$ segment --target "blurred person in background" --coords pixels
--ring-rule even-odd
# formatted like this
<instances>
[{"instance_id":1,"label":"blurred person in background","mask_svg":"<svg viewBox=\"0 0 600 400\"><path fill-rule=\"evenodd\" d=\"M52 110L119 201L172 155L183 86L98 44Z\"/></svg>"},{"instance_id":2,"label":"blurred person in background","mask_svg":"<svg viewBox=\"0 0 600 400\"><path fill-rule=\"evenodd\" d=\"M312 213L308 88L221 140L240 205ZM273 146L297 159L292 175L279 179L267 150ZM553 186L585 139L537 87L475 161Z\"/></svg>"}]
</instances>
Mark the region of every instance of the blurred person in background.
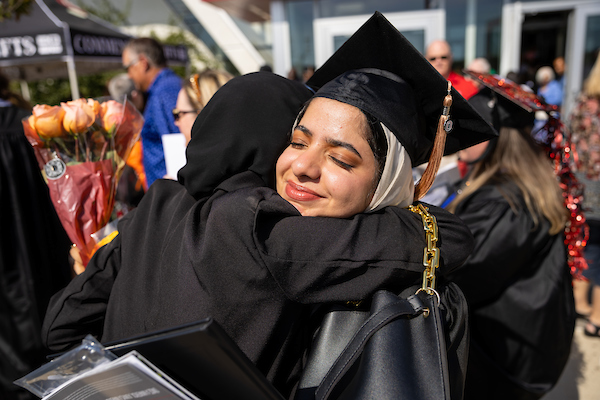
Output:
<instances>
[{"instance_id":1,"label":"blurred person in background","mask_svg":"<svg viewBox=\"0 0 600 400\"><path fill-rule=\"evenodd\" d=\"M473 83L462 76L452 71L453 57L450 45L446 40L435 40L429 44L426 50L425 57L443 77L451 82L453 87L466 99L468 99L477 93L478 89Z\"/></svg>"},{"instance_id":2,"label":"blurred person in background","mask_svg":"<svg viewBox=\"0 0 600 400\"><path fill-rule=\"evenodd\" d=\"M315 67L311 65L310 65L303 67L302 76L302 81L306 83L312 76L313 75L315 71Z\"/></svg>"},{"instance_id":3,"label":"blurred person in background","mask_svg":"<svg viewBox=\"0 0 600 400\"><path fill-rule=\"evenodd\" d=\"M136 207L144 194L144 189L146 186L146 178L143 163L143 152L141 139L140 137L133 147L128 158L118 185L115 200L126 206L127 210ZM143 114L145 105L145 99L143 93L136 89L134 83L125 72L116 76L111 79L107 86L110 96L117 101L122 102L126 99L129 101Z\"/></svg>"},{"instance_id":4,"label":"blurred person in background","mask_svg":"<svg viewBox=\"0 0 600 400\"><path fill-rule=\"evenodd\" d=\"M146 101L144 112L144 125L141 133L143 149L143 162L146 175L146 190L155 180L167 175L161 136L177 132L177 128L174 123L172 111L176 106L177 97L181 86L181 79L172 70L167 67L167 62L161 44L151 38L137 38L131 40L124 49L122 55L123 65L137 89L145 93Z\"/></svg>"},{"instance_id":5,"label":"blurred person in background","mask_svg":"<svg viewBox=\"0 0 600 400\"><path fill-rule=\"evenodd\" d=\"M470 311L471 340L464 399L538 399L551 389L559 379L570 353L575 320L574 302L564 234L568 213L563 201L562 193L548 157L530 135L535 116L502 95L486 87L468 101L477 111L491 122L499 133L499 137L458 152L459 158L473 166L444 206L463 220L469 227L475 238L475 248L463 266L450 278L464 291Z\"/></svg>"},{"instance_id":6,"label":"blurred person in background","mask_svg":"<svg viewBox=\"0 0 600 400\"><path fill-rule=\"evenodd\" d=\"M553 69L549 66L542 66L537 71L535 76L536 84L538 85L537 94L543 98L547 104L555 105L560 107L562 104L563 91L562 86L555 78L556 77Z\"/></svg>"},{"instance_id":7,"label":"blurred person in background","mask_svg":"<svg viewBox=\"0 0 600 400\"><path fill-rule=\"evenodd\" d=\"M470 62L466 69L466 70L471 71L477 73L491 73L492 68L489 62L486 58L477 58ZM483 86L483 84L477 80L473 79L469 77L465 77L470 81L476 86L479 91Z\"/></svg>"},{"instance_id":8,"label":"blurred person in background","mask_svg":"<svg viewBox=\"0 0 600 400\"><path fill-rule=\"evenodd\" d=\"M21 97L9 89L9 79L0 72L0 328L0 400L30 399L35 397L11 383L46 362L41 339L41 324L50 296L70 281L71 277L68 255L71 243L64 230L54 209L33 150L23 132L22 120L31 114L31 106Z\"/></svg>"},{"instance_id":9,"label":"blurred person in background","mask_svg":"<svg viewBox=\"0 0 600 400\"><path fill-rule=\"evenodd\" d=\"M584 251L584 256L588 263L588 269L583 271L583 279L574 279L574 286L577 314L588 319L584 332L587 336L600 337L600 52L588 77L584 83L583 89L569 117L569 125L572 135L572 142L579 157L576 175L580 182L584 184L583 208L589 229L589 238ZM590 287L592 287L592 303L589 302Z\"/></svg>"},{"instance_id":10,"label":"blurred person in background","mask_svg":"<svg viewBox=\"0 0 600 400\"><path fill-rule=\"evenodd\" d=\"M200 73L193 74L188 80L184 81L178 95L175 109L172 110L175 123L179 130L185 137L185 145L187 146L191 138L192 127L198 115L219 88L234 77L226 71L208 69Z\"/></svg>"},{"instance_id":11,"label":"blurred person in background","mask_svg":"<svg viewBox=\"0 0 600 400\"><path fill-rule=\"evenodd\" d=\"M122 102L126 98L135 106L137 110L143 113L145 108L146 99L144 93L135 87L135 82L129 77L127 73L123 73L117 75L110 79L107 85L107 88L111 97L116 100Z\"/></svg>"},{"instance_id":12,"label":"blurred person in background","mask_svg":"<svg viewBox=\"0 0 600 400\"><path fill-rule=\"evenodd\" d=\"M556 57L553 61L553 65L552 65L555 73L555 77L556 81L558 81L562 88L564 94L566 80L565 77L566 66L564 57L560 56Z\"/></svg>"}]
</instances>

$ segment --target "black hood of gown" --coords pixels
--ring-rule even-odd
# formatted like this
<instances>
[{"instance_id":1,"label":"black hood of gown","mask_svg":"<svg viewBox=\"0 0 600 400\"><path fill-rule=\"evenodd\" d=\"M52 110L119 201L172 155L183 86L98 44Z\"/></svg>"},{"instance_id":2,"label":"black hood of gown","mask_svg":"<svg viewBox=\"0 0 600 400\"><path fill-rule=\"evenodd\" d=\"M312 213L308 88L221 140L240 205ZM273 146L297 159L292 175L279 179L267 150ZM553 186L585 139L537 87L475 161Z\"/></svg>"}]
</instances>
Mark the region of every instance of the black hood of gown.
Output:
<instances>
[{"instance_id":1,"label":"black hood of gown","mask_svg":"<svg viewBox=\"0 0 600 400\"><path fill-rule=\"evenodd\" d=\"M192 128L192 137L186 150L187 164L178 172L178 180L196 200L211 194L218 184L234 175L248 170L260 175L267 185L274 186L274 166L278 157L287 145L294 121L303 104L309 99L312 93L304 84L290 80L269 72L258 72L234 78L218 90L198 116Z\"/></svg>"}]
</instances>

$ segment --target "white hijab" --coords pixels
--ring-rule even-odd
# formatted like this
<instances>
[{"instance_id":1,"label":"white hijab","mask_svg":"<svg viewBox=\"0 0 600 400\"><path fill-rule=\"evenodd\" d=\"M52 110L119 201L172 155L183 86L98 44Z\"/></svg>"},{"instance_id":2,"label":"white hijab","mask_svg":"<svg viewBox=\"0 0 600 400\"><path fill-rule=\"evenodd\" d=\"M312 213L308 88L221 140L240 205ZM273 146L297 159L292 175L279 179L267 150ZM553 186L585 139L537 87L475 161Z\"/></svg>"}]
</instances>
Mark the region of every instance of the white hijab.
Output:
<instances>
[{"instance_id":1,"label":"white hijab","mask_svg":"<svg viewBox=\"0 0 600 400\"><path fill-rule=\"evenodd\" d=\"M364 212L373 212L387 206L393 206L406 207L413 203L414 191L414 186L411 161L407 152L391 131L381 122L388 144L386 159L383 172L371 202Z\"/></svg>"}]
</instances>

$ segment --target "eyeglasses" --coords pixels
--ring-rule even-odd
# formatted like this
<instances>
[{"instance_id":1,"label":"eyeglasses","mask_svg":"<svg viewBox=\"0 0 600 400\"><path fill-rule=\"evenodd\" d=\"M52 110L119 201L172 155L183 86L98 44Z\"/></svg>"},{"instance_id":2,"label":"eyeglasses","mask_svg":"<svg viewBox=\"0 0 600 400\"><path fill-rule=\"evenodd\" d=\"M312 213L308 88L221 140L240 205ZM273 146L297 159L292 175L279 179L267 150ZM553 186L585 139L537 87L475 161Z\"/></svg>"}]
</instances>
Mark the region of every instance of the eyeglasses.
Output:
<instances>
[{"instance_id":1,"label":"eyeglasses","mask_svg":"<svg viewBox=\"0 0 600 400\"><path fill-rule=\"evenodd\" d=\"M140 61L139 57L138 59L135 60L126 65L123 65L123 68L128 72L131 67Z\"/></svg>"},{"instance_id":2,"label":"eyeglasses","mask_svg":"<svg viewBox=\"0 0 600 400\"><path fill-rule=\"evenodd\" d=\"M449 56L443 55L445 56L433 57L428 58L429 61L432 62L438 60L436 59L440 59L444 60L449 59Z\"/></svg>"},{"instance_id":3,"label":"eyeglasses","mask_svg":"<svg viewBox=\"0 0 600 400\"><path fill-rule=\"evenodd\" d=\"M177 109L173 109L172 112L173 117L175 121L178 121L181 115L191 113L199 114L199 110L184 111Z\"/></svg>"}]
</instances>

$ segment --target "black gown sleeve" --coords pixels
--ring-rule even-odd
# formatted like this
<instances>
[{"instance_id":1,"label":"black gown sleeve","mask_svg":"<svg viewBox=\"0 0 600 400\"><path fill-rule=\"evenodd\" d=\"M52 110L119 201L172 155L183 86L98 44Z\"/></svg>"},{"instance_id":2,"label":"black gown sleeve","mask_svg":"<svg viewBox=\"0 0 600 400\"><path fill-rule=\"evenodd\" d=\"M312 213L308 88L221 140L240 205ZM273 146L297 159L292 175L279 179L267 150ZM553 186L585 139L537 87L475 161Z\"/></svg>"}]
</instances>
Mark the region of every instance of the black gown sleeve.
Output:
<instances>
[{"instance_id":1,"label":"black gown sleeve","mask_svg":"<svg viewBox=\"0 0 600 400\"><path fill-rule=\"evenodd\" d=\"M255 241L260 254L267 268L290 299L305 303L364 299L378 289L387 289L397 292L411 285L420 283L422 278L424 249L426 245L424 228L421 217L406 209L388 206L379 212L368 214L359 214L347 219L312 217L303 217L291 210L286 214L276 195L259 204L255 225ZM428 205L430 212L436 216L439 229L438 247L442 250L439 275L444 275L461 265L471 252L473 241L470 231L457 217L437 207Z\"/></svg>"},{"instance_id":2,"label":"black gown sleeve","mask_svg":"<svg viewBox=\"0 0 600 400\"><path fill-rule=\"evenodd\" d=\"M157 261L170 226L178 222L195 201L178 182L167 180L159 180L144 196L139 206L120 219L118 226L119 234L108 244L100 248L90 260L84 272L76 277L62 290L53 296L47 310L42 328L43 344L52 351L63 351L80 343L87 334L91 334L99 340L103 340L105 317L111 299L113 303L120 303L115 298L113 289L120 273L123 286L131 286L127 281L129 275L141 280L143 271L149 272L153 268L158 268ZM128 275L123 276L122 268L124 264Z\"/></svg>"},{"instance_id":3,"label":"black gown sleeve","mask_svg":"<svg viewBox=\"0 0 600 400\"><path fill-rule=\"evenodd\" d=\"M104 319L110 294L120 267L120 257L121 235L117 235L111 242L97 250L83 273L75 277L68 286L57 293L53 296L48 307L42 328L42 340L44 344L50 351L57 352L65 351L78 344L88 333L97 338L101 337L104 323Z\"/></svg>"}]
</instances>

